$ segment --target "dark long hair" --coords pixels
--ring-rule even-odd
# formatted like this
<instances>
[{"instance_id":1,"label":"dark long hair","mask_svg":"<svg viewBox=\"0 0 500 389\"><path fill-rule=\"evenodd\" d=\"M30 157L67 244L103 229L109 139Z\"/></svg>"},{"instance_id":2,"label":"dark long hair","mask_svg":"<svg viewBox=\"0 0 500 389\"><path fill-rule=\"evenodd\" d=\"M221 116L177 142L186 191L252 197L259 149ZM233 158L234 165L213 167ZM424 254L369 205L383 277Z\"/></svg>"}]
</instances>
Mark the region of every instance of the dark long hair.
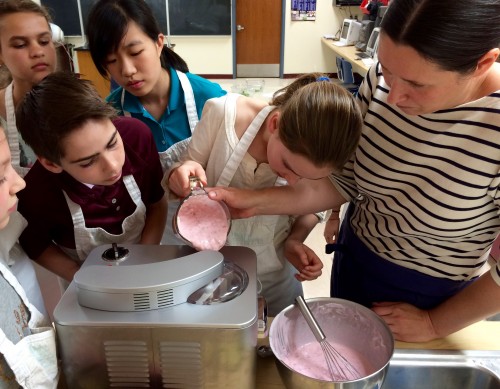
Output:
<instances>
[{"instance_id":1,"label":"dark long hair","mask_svg":"<svg viewBox=\"0 0 500 389\"><path fill-rule=\"evenodd\" d=\"M479 59L491 49L499 47L500 43L500 1L496 0L392 0L381 24L382 32L386 34L396 43L410 46L428 60L438 65L444 70L466 74L475 70Z\"/></svg>"},{"instance_id":2,"label":"dark long hair","mask_svg":"<svg viewBox=\"0 0 500 389\"><path fill-rule=\"evenodd\" d=\"M86 24L87 41L94 64L101 75L108 77L105 65L106 57L117 50L123 38L127 31L129 23L133 21L141 28L143 32L155 42L157 41L158 35L162 33L151 9L144 0L98 0L89 12ZM172 67L183 72L189 72L187 64L181 57L168 47L164 46L162 51L161 60L162 67L167 68Z\"/></svg>"}]
</instances>

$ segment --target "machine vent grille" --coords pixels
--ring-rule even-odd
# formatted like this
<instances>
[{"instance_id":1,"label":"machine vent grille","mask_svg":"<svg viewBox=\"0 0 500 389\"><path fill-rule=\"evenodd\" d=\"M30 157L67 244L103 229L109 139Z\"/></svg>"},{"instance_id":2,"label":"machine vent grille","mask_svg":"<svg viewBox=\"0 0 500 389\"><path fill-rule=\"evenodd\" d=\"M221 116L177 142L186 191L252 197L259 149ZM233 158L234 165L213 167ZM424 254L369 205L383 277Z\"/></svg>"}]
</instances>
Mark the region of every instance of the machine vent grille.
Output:
<instances>
[{"instance_id":1,"label":"machine vent grille","mask_svg":"<svg viewBox=\"0 0 500 389\"><path fill-rule=\"evenodd\" d=\"M174 304L173 291L173 289L167 289L165 290L159 291L157 294L158 308L161 308L169 306Z\"/></svg>"},{"instance_id":2,"label":"machine vent grille","mask_svg":"<svg viewBox=\"0 0 500 389\"><path fill-rule=\"evenodd\" d=\"M108 378L108 383L110 388L147 388L151 387L149 373L148 348L146 342L134 341L105 341L104 348Z\"/></svg>"},{"instance_id":3,"label":"machine vent grille","mask_svg":"<svg viewBox=\"0 0 500 389\"><path fill-rule=\"evenodd\" d=\"M151 309L149 293L134 293L133 297L134 303L134 310L138 311L141 310L149 310Z\"/></svg>"},{"instance_id":4,"label":"machine vent grille","mask_svg":"<svg viewBox=\"0 0 500 389\"><path fill-rule=\"evenodd\" d=\"M133 293L134 310L136 311L149 310L167 307L175 304L174 303L173 289L168 289L164 290L156 291L156 295L153 293Z\"/></svg>"},{"instance_id":5,"label":"machine vent grille","mask_svg":"<svg viewBox=\"0 0 500 389\"><path fill-rule=\"evenodd\" d=\"M163 387L164 388L191 389L204 387L203 371L202 364L201 347L200 343L192 342L160 342L160 365Z\"/></svg>"}]
</instances>

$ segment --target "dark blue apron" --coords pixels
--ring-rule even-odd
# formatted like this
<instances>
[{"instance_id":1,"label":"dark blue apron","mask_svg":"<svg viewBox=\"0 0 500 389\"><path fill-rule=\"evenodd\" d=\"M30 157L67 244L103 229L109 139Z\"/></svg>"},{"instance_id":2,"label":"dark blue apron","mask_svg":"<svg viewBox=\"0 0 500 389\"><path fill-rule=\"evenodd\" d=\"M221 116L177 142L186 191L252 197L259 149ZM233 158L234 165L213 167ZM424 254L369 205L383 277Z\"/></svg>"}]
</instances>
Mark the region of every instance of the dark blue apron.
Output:
<instances>
[{"instance_id":1,"label":"dark blue apron","mask_svg":"<svg viewBox=\"0 0 500 389\"><path fill-rule=\"evenodd\" d=\"M331 296L351 300L370 308L374 302L406 302L422 309L431 309L458 292L473 281L456 281L444 278L437 278L397 265L378 256L365 246L353 232L350 222L354 207L353 202L349 206L340 230L337 244L331 245L335 251L331 279Z\"/></svg>"}]
</instances>

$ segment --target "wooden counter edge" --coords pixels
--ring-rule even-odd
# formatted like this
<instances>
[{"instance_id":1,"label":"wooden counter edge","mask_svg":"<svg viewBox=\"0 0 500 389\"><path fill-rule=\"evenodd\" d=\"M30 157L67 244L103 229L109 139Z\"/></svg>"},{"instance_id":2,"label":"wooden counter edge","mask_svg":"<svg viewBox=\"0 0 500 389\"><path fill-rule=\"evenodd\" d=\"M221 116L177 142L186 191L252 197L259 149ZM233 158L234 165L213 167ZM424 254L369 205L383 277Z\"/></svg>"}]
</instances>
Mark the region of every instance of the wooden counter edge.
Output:
<instances>
[{"instance_id":1,"label":"wooden counter edge","mask_svg":"<svg viewBox=\"0 0 500 389\"><path fill-rule=\"evenodd\" d=\"M446 337L423 343L414 343L395 341L395 349L430 349L453 350L500 350L500 321L487 321L483 320L475 323ZM258 345L268 344L268 338L258 340ZM268 320L268 330L270 327L273 319L271 316Z\"/></svg>"},{"instance_id":2,"label":"wooden counter edge","mask_svg":"<svg viewBox=\"0 0 500 389\"><path fill-rule=\"evenodd\" d=\"M322 37L321 40L323 44L335 54L345 59L350 62L353 68L353 71L359 74L364 77L368 73L369 67L364 64L362 60L356 58L356 48L353 46L335 46L332 40Z\"/></svg>"},{"instance_id":3,"label":"wooden counter edge","mask_svg":"<svg viewBox=\"0 0 500 389\"><path fill-rule=\"evenodd\" d=\"M500 321L480 321L446 337L425 343L409 343L396 341L395 349L423 349L446 350L500 350ZM261 358L257 356L257 365L256 388L261 389L281 389L286 388L282 382L276 367L274 357ZM258 345L268 344L268 338L259 339ZM269 329L273 318L268 318L268 327Z\"/></svg>"},{"instance_id":4,"label":"wooden counter edge","mask_svg":"<svg viewBox=\"0 0 500 389\"><path fill-rule=\"evenodd\" d=\"M396 342L395 349L423 349L456 350L500 350L500 322L496 321L480 321L469 326L446 337L423 343Z\"/></svg>"}]
</instances>

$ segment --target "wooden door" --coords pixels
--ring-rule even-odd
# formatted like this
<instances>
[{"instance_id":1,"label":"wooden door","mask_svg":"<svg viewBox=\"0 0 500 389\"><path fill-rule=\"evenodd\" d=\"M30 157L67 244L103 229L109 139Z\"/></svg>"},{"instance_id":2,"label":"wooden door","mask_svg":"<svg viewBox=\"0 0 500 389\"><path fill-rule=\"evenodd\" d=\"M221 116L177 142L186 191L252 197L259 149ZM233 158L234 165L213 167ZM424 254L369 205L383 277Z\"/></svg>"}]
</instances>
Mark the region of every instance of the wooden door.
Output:
<instances>
[{"instance_id":1,"label":"wooden door","mask_svg":"<svg viewBox=\"0 0 500 389\"><path fill-rule=\"evenodd\" d=\"M281 39L282 17L282 0L236 0L236 73L237 77L279 77L280 73L280 59Z\"/></svg>"}]
</instances>

